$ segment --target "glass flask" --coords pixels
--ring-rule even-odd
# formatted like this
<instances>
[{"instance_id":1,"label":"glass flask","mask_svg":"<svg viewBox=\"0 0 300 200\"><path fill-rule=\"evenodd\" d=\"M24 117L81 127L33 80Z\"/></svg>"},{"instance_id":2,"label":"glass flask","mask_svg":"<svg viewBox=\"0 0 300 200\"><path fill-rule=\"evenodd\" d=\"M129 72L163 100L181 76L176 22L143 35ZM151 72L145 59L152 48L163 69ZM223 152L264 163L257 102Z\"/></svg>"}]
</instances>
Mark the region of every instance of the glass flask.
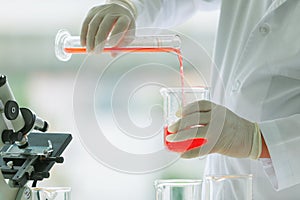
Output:
<instances>
[{"instance_id":1,"label":"glass flask","mask_svg":"<svg viewBox=\"0 0 300 200\"><path fill-rule=\"evenodd\" d=\"M167 149L171 151L182 153L187 151L201 146L208 141L204 138L198 138L177 142L167 142L165 138L169 135L174 133L168 131L168 126L172 124L178 120L181 116L181 111L184 106L190 103L201 100L210 100L209 93L209 89L205 87L193 87L189 88L187 87L183 88L177 87L179 88L161 88L160 92L163 98L163 106L165 123L164 124L164 142ZM197 126L193 126L192 128L197 128Z\"/></svg>"},{"instance_id":2,"label":"glass flask","mask_svg":"<svg viewBox=\"0 0 300 200\"><path fill-rule=\"evenodd\" d=\"M168 179L166 180L156 180L154 185L156 190L156 200L201 200L202 194L202 180L184 179Z\"/></svg>"},{"instance_id":3,"label":"glass flask","mask_svg":"<svg viewBox=\"0 0 300 200\"><path fill-rule=\"evenodd\" d=\"M67 187L33 187L35 188L30 188L31 190L32 200L71 200L71 188Z\"/></svg>"},{"instance_id":4,"label":"glass flask","mask_svg":"<svg viewBox=\"0 0 300 200\"><path fill-rule=\"evenodd\" d=\"M205 178L205 190L206 200L229 200L227 199L234 200L252 200L252 176L251 174L249 175L207 175Z\"/></svg>"}]
</instances>

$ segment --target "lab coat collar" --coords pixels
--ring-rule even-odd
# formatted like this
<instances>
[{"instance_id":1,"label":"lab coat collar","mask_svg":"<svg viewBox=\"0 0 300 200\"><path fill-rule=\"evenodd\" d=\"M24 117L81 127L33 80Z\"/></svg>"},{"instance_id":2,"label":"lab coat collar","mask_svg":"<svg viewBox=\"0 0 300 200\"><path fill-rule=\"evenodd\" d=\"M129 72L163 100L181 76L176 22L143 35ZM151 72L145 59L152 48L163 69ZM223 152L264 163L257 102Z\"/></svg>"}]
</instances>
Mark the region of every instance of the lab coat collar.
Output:
<instances>
[{"instance_id":1,"label":"lab coat collar","mask_svg":"<svg viewBox=\"0 0 300 200\"><path fill-rule=\"evenodd\" d=\"M267 16L269 14L279 7L288 0L273 0L273 2L268 9L266 13Z\"/></svg>"}]
</instances>

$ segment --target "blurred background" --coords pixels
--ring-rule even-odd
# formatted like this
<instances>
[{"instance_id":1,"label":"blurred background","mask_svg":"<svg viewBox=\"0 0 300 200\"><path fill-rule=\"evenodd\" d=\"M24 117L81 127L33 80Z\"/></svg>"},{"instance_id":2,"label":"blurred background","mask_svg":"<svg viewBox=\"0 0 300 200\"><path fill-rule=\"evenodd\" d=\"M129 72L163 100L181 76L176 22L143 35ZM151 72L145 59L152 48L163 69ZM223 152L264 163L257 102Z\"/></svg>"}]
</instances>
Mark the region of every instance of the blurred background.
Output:
<instances>
[{"instance_id":1,"label":"blurred background","mask_svg":"<svg viewBox=\"0 0 300 200\"><path fill-rule=\"evenodd\" d=\"M157 171L145 174L137 174L123 173L105 166L95 160L83 146L80 140L73 115L74 111L73 98L74 86L77 74L86 56L82 55L74 55L69 62L61 62L54 55L54 41L57 31L62 28L68 29L72 35L79 35L82 21L91 7L102 3L105 1L85 0L46 0L42 1L32 0L12 0L8 1L1 1L0 14L0 64L1 74L7 75L11 87L20 106L28 107L50 123L50 132L72 132L73 140L64 153L65 163L61 165L56 165L52 170L50 179L37 184L41 186L68 186L72 188L72 199L76 200L87 199L138 199L151 200L155 199L153 183L155 179L174 178L202 178L202 172L206 159L179 160L170 166ZM219 13L217 10L207 12L200 12L183 24L172 29L192 39L205 49L209 57L212 52ZM178 61L175 56L157 55L144 55L127 56L113 63L121 68L115 67L104 77L107 90L112 89L116 81L113 75L123 73L124 68L130 69L133 60L140 63L163 59L162 65L178 66ZM143 116L143 106L147 107L149 96L136 100L144 103L138 103L131 113L136 124L143 124L147 117ZM193 52L197 58L199 69L205 77L209 77L210 67L206 57L202 59L197 53ZM193 80L193 74L187 66L185 70L186 78L198 85L202 85L201 81ZM110 104L102 104L95 107L97 113L104 115L107 111L106 106ZM106 128L112 131L117 127L113 120L108 120L109 123L105 123ZM95 96L105 102L109 95L102 90L101 94ZM123 143L121 137L111 137L115 144ZM180 79L173 79L173 85L178 87ZM147 78L148 73L142 74L139 79ZM204 84L209 85L209 81Z\"/></svg>"}]
</instances>

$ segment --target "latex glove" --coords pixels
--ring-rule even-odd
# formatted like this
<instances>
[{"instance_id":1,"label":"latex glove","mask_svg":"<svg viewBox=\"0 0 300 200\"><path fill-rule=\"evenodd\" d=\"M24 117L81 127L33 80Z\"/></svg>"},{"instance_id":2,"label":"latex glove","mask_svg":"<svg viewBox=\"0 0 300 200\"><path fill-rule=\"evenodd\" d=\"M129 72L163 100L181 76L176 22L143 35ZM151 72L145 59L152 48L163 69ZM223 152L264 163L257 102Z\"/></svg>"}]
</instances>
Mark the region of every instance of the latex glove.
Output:
<instances>
[{"instance_id":1,"label":"latex glove","mask_svg":"<svg viewBox=\"0 0 300 200\"><path fill-rule=\"evenodd\" d=\"M262 140L260 131L257 124L244 119L238 116L223 106L217 105L209 101L203 101L192 102L182 109L182 118L168 127L168 131L176 134L168 135L166 139L169 142L176 142L196 138L207 138L207 143L201 147L183 153L181 157L186 158L192 158L206 155L212 153L217 153L233 157L242 158L248 158L256 159L260 157L262 146Z\"/></svg>"},{"instance_id":2,"label":"latex glove","mask_svg":"<svg viewBox=\"0 0 300 200\"><path fill-rule=\"evenodd\" d=\"M132 41L126 41L126 43L122 43L122 38L125 36L135 36L135 25L136 9L134 5L128 0L110 0L107 4L95 7L90 10L87 15L82 25L81 33L80 37L82 46L86 46L89 53L94 50L99 53L102 51L106 42L113 46L123 46ZM109 40L107 40L109 36Z\"/></svg>"}]
</instances>

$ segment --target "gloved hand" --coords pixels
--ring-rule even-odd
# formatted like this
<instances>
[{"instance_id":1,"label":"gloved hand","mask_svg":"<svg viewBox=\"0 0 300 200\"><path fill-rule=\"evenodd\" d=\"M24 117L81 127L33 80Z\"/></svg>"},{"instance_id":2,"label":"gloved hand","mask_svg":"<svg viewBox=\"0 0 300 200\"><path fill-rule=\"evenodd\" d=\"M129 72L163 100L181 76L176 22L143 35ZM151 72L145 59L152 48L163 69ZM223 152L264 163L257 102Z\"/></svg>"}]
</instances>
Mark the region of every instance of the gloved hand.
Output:
<instances>
[{"instance_id":1,"label":"gloved hand","mask_svg":"<svg viewBox=\"0 0 300 200\"><path fill-rule=\"evenodd\" d=\"M166 137L167 142L176 142L196 138L207 138L207 143L201 147L193 149L182 154L181 157L186 158L192 158L206 155L212 153L217 153L233 157L242 158L248 158L256 159L260 156L262 148L262 140L260 131L256 123L253 123L238 116L226 108L220 105L217 105L209 101L202 100L189 104L183 108L181 119L168 127L168 131L174 133Z\"/></svg>"},{"instance_id":2,"label":"gloved hand","mask_svg":"<svg viewBox=\"0 0 300 200\"><path fill-rule=\"evenodd\" d=\"M99 53L103 50L105 43L108 42L112 46L122 46L127 44L122 43L122 38L125 36L135 36L135 25L136 9L130 0L110 0L107 4L95 7L90 10L83 23L81 31L81 42L82 46L86 46L88 51L89 52L94 50ZM132 41L126 41L127 43ZM107 40L109 36L109 40Z\"/></svg>"}]
</instances>

